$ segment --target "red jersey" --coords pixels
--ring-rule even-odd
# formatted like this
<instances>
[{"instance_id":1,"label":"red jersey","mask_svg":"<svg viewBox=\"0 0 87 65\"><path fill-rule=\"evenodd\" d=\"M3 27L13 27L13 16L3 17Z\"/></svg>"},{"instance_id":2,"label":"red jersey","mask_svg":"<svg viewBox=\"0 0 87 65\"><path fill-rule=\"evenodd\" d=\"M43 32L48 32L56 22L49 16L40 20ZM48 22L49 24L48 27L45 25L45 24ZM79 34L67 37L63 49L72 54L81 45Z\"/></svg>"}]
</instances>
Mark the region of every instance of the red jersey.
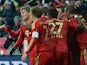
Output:
<instances>
[{"instance_id":1,"label":"red jersey","mask_svg":"<svg viewBox=\"0 0 87 65\"><path fill-rule=\"evenodd\" d=\"M19 35L19 37L15 45L14 46L15 49L19 47L20 45L21 44L22 44L25 37L26 37L26 38L28 41L29 42L31 34L30 30L27 30L25 26L21 25L20 29L15 32L14 31L10 31L10 35L13 37L18 37Z\"/></svg>"},{"instance_id":2,"label":"red jersey","mask_svg":"<svg viewBox=\"0 0 87 65\"><path fill-rule=\"evenodd\" d=\"M25 37L25 34L24 36L26 28L22 25L21 25L20 29L20 34L18 35L19 37L15 45L14 46L15 49L19 47L20 45L21 44L22 44ZM14 32L16 34L18 34L19 32L16 31L16 33Z\"/></svg>"},{"instance_id":3,"label":"red jersey","mask_svg":"<svg viewBox=\"0 0 87 65\"><path fill-rule=\"evenodd\" d=\"M48 23L50 30L50 41L54 41L56 44L56 51L67 52L67 41L68 35L67 35L69 31L68 30L69 28L76 29L77 29L78 25L78 24L72 22L73 19L74 22L74 20L73 18L70 22L65 21L61 20L53 19L54 20L49 20ZM73 24L72 25L72 23L73 23Z\"/></svg>"},{"instance_id":4,"label":"red jersey","mask_svg":"<svg viewBox=\"0 0 87 65\"><path fill-rule=\"evenodd\" d=\"M73 34L78 38L76 38L80 45L80 47L85 46L87 45L83 45L86 43L87 34L87 30L86 32L87 26L86 28L87 24L85 21L84 19L83 21L83 17L81 15L77 15L78 17L81 21L79 22L83 22L84 26L85 25L84 29L77 31L73 32ZM71 18L70 21L71 22L73 22L69 24L72 25L73 23L73 28L75 31L77 29L79 25L76 19L75 18ZM76 29L75 28L75 26L77 26ZM76 34L77 35L75 35L75 34Z\"/></svg>"},{"instance_id":5,"label":"red jersey","mask_svg":"<svg viewBox=\"0 0 87 65\"><path fill-rule=\"evenodd\" d=\"M20 33L21 29L20 28L15 32L11 30L9 32L10 35L14 38L18 37Z\"/></svg>"},{"instance_id":6,"label":"red jersey","mask_svg":"<svg viewBox=\"0 0 87 65\"><path fill-rule=\"evenodd\" d=\"M77 21L73 16L69 21L68 24L69 28L75 31L75 29L76 31L79 26L78 22Z\"/></svg>"},{"instance_id":7,"label":"red jersey","mask_svg":"<svg viewBox=\"0 0 87 65\"><path fill-rule=\"evenodd\" d=\"M87 48L87 25L86 21L83 17L82 15L78 15L78 16L82 23L84 27L84 29L80 30L78 34L77 35L77 40L79 43L81 48Z\"/></svg>"},{"instance_id":8,"label":"red jersey","mask_svg":"<svg viewBox=\"0 0 87 65\"><path fill-rule=\"evenodd\" d=\"M54 19L50 20L49 19L48 23L50 31L50 35L49 36L50 42L53 42L54 40L54 43L56 47L55 46L56 49L54 50L63 52L67 51L67 37L68 27L68 23L65 21Z\"/></svg>"},{"instance_id":9,"label":"red jersey","mask_svg":"<svg viewBox=\"0 0 87 65\"><path fill-rule=\"evenodd\" d=\"M84 28L85 29L80 30L79 33L78 35L77 33L77 40L79 43L81 48L87 48L87 24L83 17L81 18L80 19L83 24Z\"/></svg>"},{"instance_id":10,"label":"red jersey","mask_svg":"<svg viewBox=\"0 0 87 65\"><path fill-rule=\"evenodd\" d=\"M87 30L83 30L78 36L77 34L77 40L79 43L81 48L82 47L87 48Z\"/></svg>"},{"instance_id":11,"label":"red jersey","mask_svg":"<svg viewBox=\"0 0 87 65\"><path fill-rule=\"evenodd\" d=\"M34 31L36 34L33 35L38 39L36 43L36 46L40 52L41 51L49 50L53 51L55 48L56 46L56 51L66 52L67 50L67 40L68 26L72 28L77 29L78 25L76 24L72 24L71 26L72 20L70 24L70 21L69 23L66 21L57 20L57 19L50 20L46 22L40 19L38 20L32 24L32 28L33 26L32 31L32 36Z\"/></svg>"},{"instance_id":12,"label":"red jersey","mask_svg":"<svg viewBox=\"0 0 87 65\"><path fill-rule=\"evenodd\" d=\"M34 46L36 46L36 51L52 51L54 49L54 45L52 44L50 44L50 42L48 38L48 26L47 22L42 20L43 19L39 19L33 23L32 26L33 27L32 30L32 37L34 37L38 39L36 40L38 41L34 42ZM32 46L31 45L31 47L32 47ZM29 51L29 50L28 49L28 51Z\"/></svg>"}]
</instances>

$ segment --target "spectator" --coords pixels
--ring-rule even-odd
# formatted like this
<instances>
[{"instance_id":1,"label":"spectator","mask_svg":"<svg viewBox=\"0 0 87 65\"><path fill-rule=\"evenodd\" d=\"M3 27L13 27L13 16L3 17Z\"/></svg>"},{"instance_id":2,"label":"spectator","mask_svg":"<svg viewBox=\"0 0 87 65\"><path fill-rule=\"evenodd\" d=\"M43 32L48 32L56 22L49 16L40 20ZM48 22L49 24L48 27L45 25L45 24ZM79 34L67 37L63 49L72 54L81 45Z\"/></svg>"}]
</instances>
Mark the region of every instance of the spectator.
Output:
<instances>
[{"instance_id":1,"label":"spectator","mask_svg":"<svg viewBox=\"0 0 87 65\"><path fill-rule=\"evenodd\" d=\"M5 1L6 0L0 0L0 5L3 5Z\"/></svg>"},{"instance_id":2,"label":"spectator","mask_svg":"<svg viewBox=\"0 0 87 65\"><path fill-rule=\"evenodd\" d=\"M10 25L12 27L14 24L13 20L15 15L14 12L15 14L15 9L13 3L12 3L8 1L7 0L4 4L4 9L2 13L2 16L4 20L4 24L6 25Z\"/></svg>"},{"instance_id":3,"label":"spectator","mask_svg":"<svg viewBox=\"0 0 87 65\"><path fill-rule=\"evenodd\" d=\"M23 6L24 5L23 0L15 0L15 2L16 2L20 5L18 6Z\"/></svg>"},{"instance_id":4,"label":"spectator","mask_svg":"<svg viewBox=\"0 0 87 65\"><path fill-rule=\"evenodd\" d=\"M13 22L14 20L13 21L15 14L16 11L15 11L15 8L14 6L13 3L11 3L11 2L6 0L2 7L3 7L3 10L1 12L0 16L2 17L3 24L0 26L1 29L3 29L6 25L10 25L11 26L11 29L14 26L14 22ZM6 32L4 35L7 34ZM4 32L4 30L3 31ZM4 6L4 7L3 6Z\"/></svg>"},{"instance_id":5,"label":"spectator","mask_svg":"<svg viewBox=\"0 0 87 65\"><path fill-rule=\"evenodd\" d=\"M1 15L3 10L3 6L1 4L0 6L0 17Z\"/></svg>"},{"instance_id":6,"label":"spectator","mask_svg":"<svg viewBox=\"0 0 87 65\"><path fill-rule=\"evenodd\" d=\"M16 25L13 26L13 30L16 31L19 29L20 25L20 17L19 16L15 16L14 19L14 24Z\"/></svg>"},{"instance_id":7,"label":"spectator","mask_svg":"<svg viewBox=\"0 0 87 65\"><path fill-rule=\"evenodd\" d=\"M2 27L4 27L2 17L0 17L0 37L4 37L6 34L6 33Z\"/></svg>"}]
</instances>

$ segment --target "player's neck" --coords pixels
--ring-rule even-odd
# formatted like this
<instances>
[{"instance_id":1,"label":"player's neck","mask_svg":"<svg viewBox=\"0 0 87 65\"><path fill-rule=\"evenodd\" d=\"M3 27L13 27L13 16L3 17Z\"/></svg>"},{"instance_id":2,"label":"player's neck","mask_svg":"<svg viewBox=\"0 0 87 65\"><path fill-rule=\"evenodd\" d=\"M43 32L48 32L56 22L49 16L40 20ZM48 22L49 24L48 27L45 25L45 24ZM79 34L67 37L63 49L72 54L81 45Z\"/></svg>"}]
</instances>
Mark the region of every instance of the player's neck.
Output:
<instances>
[{"instance_id":1,"label":"player's neck","mask_svg":"<svg viewBox=\"0 0 87 65\"><path fill-rule=\"evenodd\" d=\"M28 20L25 21L29 24L31 21L29 18Z\"/></svg>"}]
</instances>

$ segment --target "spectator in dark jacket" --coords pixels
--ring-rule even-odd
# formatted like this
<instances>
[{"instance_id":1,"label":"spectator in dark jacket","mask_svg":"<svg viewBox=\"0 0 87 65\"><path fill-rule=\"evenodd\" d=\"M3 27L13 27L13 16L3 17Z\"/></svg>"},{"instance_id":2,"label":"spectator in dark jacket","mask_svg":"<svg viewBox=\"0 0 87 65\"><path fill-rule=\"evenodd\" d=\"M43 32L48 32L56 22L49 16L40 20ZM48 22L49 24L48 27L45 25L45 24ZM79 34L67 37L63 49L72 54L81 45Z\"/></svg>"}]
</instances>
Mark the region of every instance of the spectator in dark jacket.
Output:
<instances>
[{"instance_id":1,"label":"spectator in dark jacket","mask_svg":"<svg viewBox=\"0 0 87 65\"><path fill-rule=\"evenodd\" d=\"M13 5L14 4L8 1L7 0L4 4L4 9L2 13L2 17L4 18L4 23L5 25L9 25L13 26L14 25L14 21L13 23L14 20L13 20L15 15L15 9Z\"/></svg>"}]
</instances>

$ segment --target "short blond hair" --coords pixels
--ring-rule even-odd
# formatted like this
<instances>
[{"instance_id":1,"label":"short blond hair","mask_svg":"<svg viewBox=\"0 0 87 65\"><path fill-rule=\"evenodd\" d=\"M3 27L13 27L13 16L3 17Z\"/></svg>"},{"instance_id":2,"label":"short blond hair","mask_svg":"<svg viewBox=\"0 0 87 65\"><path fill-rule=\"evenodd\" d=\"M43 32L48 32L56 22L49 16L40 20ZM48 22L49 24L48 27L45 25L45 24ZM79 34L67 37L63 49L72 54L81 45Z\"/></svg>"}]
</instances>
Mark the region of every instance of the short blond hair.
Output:
<instances>
[{"instance_id":1,"label":"short blond hair","mask_svg":"<svg viewBox=\"0 0 87 65\"><path fill-rule=\"evenodd\" d=\"M25 11L30 12L30 6L29 5L25 5L20 8L20 12L23 10L27 10Z\"/></svg>"}]
</instances>

